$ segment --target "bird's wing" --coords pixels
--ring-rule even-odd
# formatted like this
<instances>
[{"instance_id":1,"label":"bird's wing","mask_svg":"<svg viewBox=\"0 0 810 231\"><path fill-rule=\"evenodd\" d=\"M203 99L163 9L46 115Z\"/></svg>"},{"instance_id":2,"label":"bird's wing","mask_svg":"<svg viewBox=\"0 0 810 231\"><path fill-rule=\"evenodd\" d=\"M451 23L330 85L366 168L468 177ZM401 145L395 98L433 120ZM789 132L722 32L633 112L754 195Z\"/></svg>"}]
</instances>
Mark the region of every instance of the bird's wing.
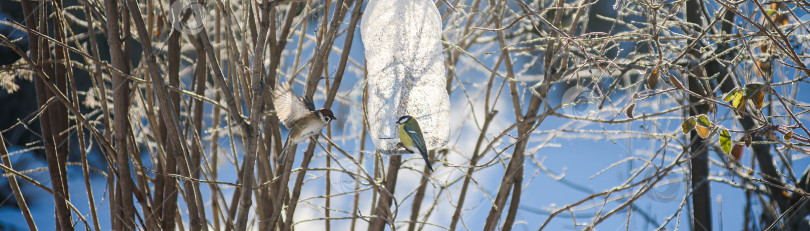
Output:
<instances>
[{"instance_id":1,"label":"bird's wing","mask_svg":"<svg viewBox=\"0 0 810 231\"><path fill-rule=\"evenodd\" d=\"M420 154L426 155L427 154L425 141L424 140L421 129L416 121L412 121L415 122L411 124L406 122L405 127L406 131L413 141L415 147L416 146L419 150Z\"/></svg>"},{"instance_id":2,"label":"bird's wing","mask_svg":"<svg viewBox=\"0 0 810 231\"><path fill-rule=\"evenodd\" d=\"M278 117L283 124L289 128L296 121L308 114L310 111L307 107L295 94L289 84L283 84L278 87L274 93L274 104Z\"/></svg>"},{"instance_id":3,"label":"bird's wing","mask_svg":"<svg viewBox=\"0 0 810 231\"><path fill-rule=\"evenodd\" d=\"M433 172L433 169L428 158L428 154L426 149L426 145L423 137L422 132L417 122L414 120L412 124L408 123L405 124L406 131L413 141L413 145L417 148L420 154L425 161L428 168Z\"/></svg>"},{"instance_id":4,"label":"bird's wing","mask_svg":"<svg viewBox=\"0 0 810 231\"><path fill-rule=\"evenodd\" d=\"M303 96L304 97L300 97L301 100L307 108L307 109L311 111L315 111L316 109L313 101L311 98Z\"/></svg>"}]
</instances>

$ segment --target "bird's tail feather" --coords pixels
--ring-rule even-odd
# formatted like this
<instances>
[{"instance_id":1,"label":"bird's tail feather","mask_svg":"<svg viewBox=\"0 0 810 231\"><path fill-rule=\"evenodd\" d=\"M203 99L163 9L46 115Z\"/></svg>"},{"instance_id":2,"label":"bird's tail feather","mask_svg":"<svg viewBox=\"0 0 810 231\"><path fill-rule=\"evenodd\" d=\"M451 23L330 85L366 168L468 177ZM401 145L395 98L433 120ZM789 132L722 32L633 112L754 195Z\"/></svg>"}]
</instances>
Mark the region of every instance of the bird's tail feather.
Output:
<instances>
[{"instance_id":1,"label":"bird's tail feather","mask_svg":"<svg viewBox=\"0 0 810 231\"><path fill-rule=\"evenodd\" d=\"M277 160L277 166L282 166L286 163L286 159L288 155L289 151L291 147L289 140L287 140L284 145L280 154Z\"/></svg>"},{"instance_id":2,"label":"bird's tail feather","mask_svg":"<svg viewBox=\"0 0 810 231\"><path fill-rule=\"evenodd\" d=\"M427 166L431 171L432 172L434 171L429 160L428 161L428 157L427 153L421 153L422 156L425 161Z\"/></svg>"}]
</instances>

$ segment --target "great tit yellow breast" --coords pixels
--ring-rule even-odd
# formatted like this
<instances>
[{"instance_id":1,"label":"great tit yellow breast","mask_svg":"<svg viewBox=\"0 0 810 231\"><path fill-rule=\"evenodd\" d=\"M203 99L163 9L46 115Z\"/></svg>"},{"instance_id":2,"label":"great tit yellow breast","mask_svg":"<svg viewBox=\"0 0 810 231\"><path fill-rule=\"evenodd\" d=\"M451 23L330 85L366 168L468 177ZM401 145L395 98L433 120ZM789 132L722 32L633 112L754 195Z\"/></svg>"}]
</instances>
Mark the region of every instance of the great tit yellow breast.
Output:
<instances>
[{"instance_id":1,"label":"great tit yellow breast","mask_svg":"<svg viewBox=\"0 0 810 231\"><path fill-rule=\"evenodd\" d=\"M413 140L406 130L404 129L405 124L400 124L399 127L399 134L401 142L406 148L412 151L417 151L412 148L414 147Z\"/></svg>"}]
</instances>

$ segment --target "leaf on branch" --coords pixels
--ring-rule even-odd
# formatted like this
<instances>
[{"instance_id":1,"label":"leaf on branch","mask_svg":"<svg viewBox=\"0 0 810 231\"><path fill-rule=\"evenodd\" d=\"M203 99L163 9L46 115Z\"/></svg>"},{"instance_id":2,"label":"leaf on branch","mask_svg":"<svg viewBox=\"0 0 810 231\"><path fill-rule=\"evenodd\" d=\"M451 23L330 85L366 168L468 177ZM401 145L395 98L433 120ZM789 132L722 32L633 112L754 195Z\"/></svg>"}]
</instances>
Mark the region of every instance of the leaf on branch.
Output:
<instances>
[{"instance_id":1,"label":"leaf on branch","mask_svg":"<svg viewBox=\"0 0 810 231\"><path fill-rule=\"evenodd\" d=\"M735 160L739 162L743 156L744 146L740 144L736 144L732 147L731 151L731 155Z\"/></svg>"},{"instance_id":2,"label":"leaf on branch","mask_svg":"<svg viewBox=\"0 0 810 231\"><path fill-rule=\"evenodd\" d=\"M722 100L725 102L730 102L736 97L736 93L740 91L738 88L735 88L735 89L727 93L726 94L723 98Z\"/></svg>"},{"instance_id":3,"label":"leaf on branch","mask_svg":"<svg viewBox=\"0 0 810 231\"><path fill-rule=\"evenodd\" d=\"M749 84L745 84L745 98L751 99L753 104L758 110L761 109L764 101L764 91L763 91L765 88L763 84L757 83L753 83Z\"/></svg>"},{"instance_id":4,"label":"leaf on branch","mask_svg":"<svg viewBox=\"0 0 810 231\"><path fill-rule=\"evenodd\" d=\"M675 88L681 89L685 89L685 88L679 80L673 75L669 75L670 82L672 83Z\"/></svg>"},{"instance_id":5,"label":"leaf on branch","mask_svg":"<svg viewBox=\"0 0 810 231\"><path fill-rule=\"evenodd\" d=\"M731 154L732 144L732 140L730 134L728 130L724 128L720 128L720 131L719 140L722 150L727 154Z\"/></svg>"},{"instance_id":6,"label":"leaf on branch","mask_svg":"<svg viewBox=\"0 0 810 231\"><path fill-rule=\"evenodd\" d=\"M745 96L749 98L753 98L755 95L756 94L762 90L764 85L760 83L749 83L744 86L745 92Z\"/></svg>"},{"instance_id":7,"label":"leaf on branch","mask_svg":"<svg viewBox=\"0 0 810 231\"><path fill-rule=\"evenodd\" d=\"M700 137L704 139L709 137L709 133L711 132L710 128L701 126L696 126L695 129Z\"/></svg>"},{"instance_id":8,"label":"leaf on branch","mask_svg":"<svg viewBox=\"0 0 810 231\"><path fill-rule=\"evenodd\" d=\"M697 116L697 119L698 125L706 127L712 127L713 125L713 124L709 119L709 117L705 114L701 114Z\"/></svg>"},{"instance_id":9,"label":"leaf on branch","mask_svg":"<svg viewBox=\"0 0 810 231\"><path fill-rule=\"evenodd\" d=\"M714 125L709 119L709 118L710 117L705 114L699 114L697 118L697 126L695 126L695 130L701 138L705 139L709 137L709 133L711 132Z\"/></svg>"},{"instance_id":10,"label":"leaf on branch","mask_svg":"<svg viewBox=\"0 0 810 231\"><path fill-rule=\"evenodd\" d=\"M772 68L770 59L765 61L757 61L755 62L757 67L755 70L761 76L766 76L767 73L771 73L771 68ZM764 49L767 49L768 46L767 45ZM761 46L760 49L763 49Z\"/></svg>"},{"instance_id":11,"label":"leaf on branch","mask_svg":"<svg viewBox=\"0 0 810 231\"><path fill-rule=\"evenodd\" d=\"M697 117L697 124L695 127L695 129L700 137L706 139L704 138L708 138L712 128L713 124L709 119L707 115L703 114L702 114Z\"/></svg>"},{"instance_id":12,"label":"leaf on branch","mask_svg":"<svg viewBox=\"0 0 810 231\"><path fill-rule=\"evenodd\" d=\"M650 74L647 79L647 84L649 88L649 89L654 90L657 85L659 78L659 67L657 66L653 68Z\"/></svg>"},{"instance_id":13,"label":"leaf on branch","mask_svg":"<svg viewBox=\"0 0 810 231\"><path fill-rule=\"evenodd\" d=\"M695 128L697 122L696 121L695 117L691 117L689 118L683 122L681 126L684 134L686 134L688 133Z\"/></svg>"},{"instance_id":14,"label":"leaf on branch","mask_svg":"<svg viewBox=\"0 0 810 231\"><path fill-rule=\"evenodd\" d=\"M784 140L786 141L790 141L792 139L793 131L790 131L784 135Z\"/></svg>"},{"instance_id":15,"label":"leaf on branch","mask_svg":"<svg viewBox=\"0 0 810 231\"><path fill-rule=\"evenodd\" d=\"M734 108L736 108L740 110L744 110L744 103L746 102L745 91L741 89L737 88L729 92L724 96L723 101L730 102Z\"/></svg>"},{"instance_id":16,"label":"leaf on branch","mask_svg":"<svg viewBox=\"0 0 810 231\"><path fill-rule=\"evenodd\" d=\"M747 100L741 90L739 93L739 97L732 101L733 106L739 110L743 111L745 106L745 103Z\"/></svg>"},{"instance_id":17,"label":"leaf on branch","mask_svg":"<svg viewBox=\"0 0 810 231\"><path fill-rule=\"evenodd\" d=\"M636 104L634 103L630 105L626 110L626 115L627 117L632 119L633 117L634 119L633 112L634 108Z\"/></svg>"}]
</instances>

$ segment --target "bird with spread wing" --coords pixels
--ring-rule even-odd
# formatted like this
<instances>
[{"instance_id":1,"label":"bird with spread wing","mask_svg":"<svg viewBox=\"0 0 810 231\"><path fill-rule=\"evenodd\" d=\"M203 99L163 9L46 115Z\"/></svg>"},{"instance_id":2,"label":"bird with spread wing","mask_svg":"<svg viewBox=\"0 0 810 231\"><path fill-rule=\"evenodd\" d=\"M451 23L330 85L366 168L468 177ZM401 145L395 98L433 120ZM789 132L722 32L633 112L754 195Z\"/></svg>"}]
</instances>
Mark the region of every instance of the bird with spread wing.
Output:
<instances>
[{"instance_id":1,"label":"bird with spread wing","mask_svg":"<svg viewBox=\"0 0 810 231\"><path fill-rule=\"evenodd\" d=\"M277 88L273 95L275 108L277 116L283 125L289 129L289 133L286 143L278 160L281 163L285 163L289 146L300 143L317 134L332 121L336 119L333 113L330 109L323 108L316 110L311 99L304 97L297 97L289 84L283 84Z\"/></svg>"}]
</instances>

